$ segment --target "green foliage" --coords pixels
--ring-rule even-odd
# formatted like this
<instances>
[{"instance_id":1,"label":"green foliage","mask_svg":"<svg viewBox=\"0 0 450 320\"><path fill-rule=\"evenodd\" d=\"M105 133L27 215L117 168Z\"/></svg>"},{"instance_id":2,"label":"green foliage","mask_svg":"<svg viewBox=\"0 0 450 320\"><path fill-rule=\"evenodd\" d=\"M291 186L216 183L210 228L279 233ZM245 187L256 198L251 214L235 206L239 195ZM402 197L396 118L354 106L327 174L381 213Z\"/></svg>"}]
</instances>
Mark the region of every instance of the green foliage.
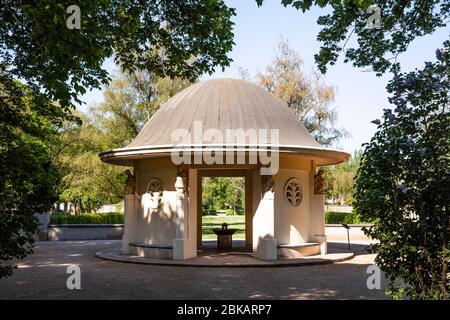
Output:
<instances>
[{"instance_id":1,"label":"green foliage","mask_svg":"<svg viewBox=\"0 0 450 320\"><path fill-rule=\"evenodd\" d=\"M326 167L324 168L325 176L325 194L328 199L332 199L339 202L341 205L346 204L351 205L353 201L354 185L354 181L359 165L361 155L361 151L356 151L347 162L337 165Z\"/></svg>"},{"instance_id":2,"label":"green foliage","mask_svg":"<svg viewBox=\"0 0 450 320\"><path fill-rule=\"evenodd\" d=\"M357 176L354 209L364 219L376 219L374 227L365 232L373 238L379 240L379 244L371 245L371 251L377 253L376 262L391 280L388 294L397 298L405 295L413 299L450 299L448 275L448 265L450 261L450 216L449 211L450 179L450 115L449 111L450 89L449 75L450 59L450 41L445 41L445 49L436 50L437 61L433 63L427 62L423 69L403 74L397 74L387 87L391 95L389 102L395 106L395 110L385 109L382 120L377 119L373 121L377 126L377 132L365 148ZM395 283L395 279L402 279L403 285L398 287Z\"/></svg>"},{"instance_id":3,"label":"green foliage","mask_svg":"<svg viewBox=\"0 0 450 320\"><path fill-rule=\"evenodd\" d=\"M86 213L77 215L73 215L61 213L51 215L50 222L52 224L124 224L124 214L117 212L112 212L110 213Z\"/></svg>"},{"instance_id":4,"label":"green foliage","mask_svg":"<svg viewBox=\"0 0 450 320\"><path fill-rule=\"evenodd\" d=\"M245 179L240 177L236 178L214 177L205 177L202 181L202 195L203 213L204 215L215 214L217 210L221 210L230 209L236 211L237 214L245 214Z\"/></svg>"},{"instance_id":5,"label":"green foliage","mask_svg":"<svg viewBox=\"0 0 450 320\"><path fill-rule=\"evenodd\" d=\"M314 0L316 1L310 0L281 0L281 3L285 6L291 5L298 10L302 10L304 12L310 9L314 4L322 8L328 5L338 4L342 0ZM373 1L369 0L352 0L350 1L346 1L347 3L351 3L360 7L364 8L368 6ZM264 0L256 0L258 6L261 6Z\"/></svg>"},{"instance_id":6,"label":"green foliage","mask_svg":"<svg viewBox=\"0 0 450 320\"><path fill-rule=\"evenodd\" d=\"M160 77L151 72L141 71L142 72L124 73L119 73L110 84L103 92L104 101L98 105L94 106L90 109L90 114L94 125L108 136L108 147L121 147L131 142L155 112L170 98L191 84L189 81L177 78Z\"/></svg>"},{"instance_id":7,"label":"green foliage","mask_svg":"<svg viewBox=\"0 0 450 320\"><path fill-rule=\"evenodd\" d=\"M362 221L357 213L353 213L331 212L326 212L325 215L325 223L328 224L343 224L341 223L350 224L360 224L367 223L367 221Z\"/></svg>"},{"instance_id":8,"label":"green foliage","mask_svg":"<svg viewBox=\"0 0 450 320\"><path fill-rule=\"evenodd\" d=\"M72 100L79 103L79 95L84 94L87 89L98 88L109 81L108 72L101 67L106 58L114 56L116 62L126 71L149 70L161 77L167 76L194 79L204 73L212 73L215 66L227 67L231 60L225 55L232 49L233 37L231 17L235 15L234 10L227 7L222 0L161 1L117 0L85 0L79 3L81 18L80 30L67 28L66 21L70 15L66 11L69 6L75 3L70 0L40 0L34 3L23 1L7 1L0 6L0 63L8 65L10 74L45 92L50 100L59 101L64 108L72 105ZM192 63L186 62L193 56L198 58ZM168 22L168 28L160 27L163 22Z\"/></svg>"},{"instance_id":9,"label":"green foliage","mask_svg":"<svg viewBox=\"0 0 450 320\"><path fill-rule=\"evenodd\" d=\"M94 211L103 204L119 202L123 195L123 187L126 177L122 168L105 164L100 161L98 154L111 146L110 141L112 137L98 128L94 120L84 115L80 115L83 120L83 124L81 126L68 122L61 132L58 146L56 159L59 166L62 178L58 189L60 196L59 201L64 202L70 202L75 208L75 212L83 212Z\"/></svg>"},{"instance_id":10,"label":"green foliage","mask_svg":"<svg viewBox=\"0 0 450 320\"><path fill-rule=\"evenodd\" d=\"M227 215L229 216L239 214L236 212L232 209L227 209L226 212ZM246 212L243 212L240 214L244 214Z\"/></svg>"},{"instance_id":11,"label":"green foliage","mask_svg":"<svg viewBox=\"0 0 450 320\"><path fill-rule=\"evenodd\" d=\"M131 71L146 69L159 76L177 76L192 79L205 72L212 73L214 66L227 66L231 60L225 55L232 49L232 23L230 19L234 14L234 10L227 8L221 0L179 2L167 1L107 0L103 1L86 0L81 3L81 29L69 30L66 25L66 20L69 16L65 9L74 3L70 1L41 0L34 3L23 1L8 1L0 6L0 103L1 147L0 151L1 171L0 194L2 198L0 206L0 262L22 257L31 252L31 233L36 230L37 223L33 213L48 210L55 197L58 171L55 167L55 161L62 166L63 184L58 187L63 199L72 200L84 209L92 209L107 199L117 199L119 182L125 178L117 169L102 167L95 153L104 150L108 144L100 141L101 132L88 125L80 129L67 122L61 140L55 142L54 127L71 118L61 111L69 109L87 89L98 88L109 81L108 72L101 67L105 59L114 55L115 60L123 69ZM11 274L12 268L1 264L0 277ZM86 137L93 133L94 147L90 148ZM29 88L20 85L12 79L20 79L28 84ZM159 25L166 20L170 26L170 32ZM76 153L76 146L90 151ZM62 108L55 107L50 101L57 101ZM192 56L196 56L196 60L191 63L186 62ZM70 156L81 155L72 162ZM101 185L108 190L98 190Z\"/></svg>"},{"instance_id":12,"label":"green foliage","mask_svg":"<svg viewBox=\"0 0 450 320\"><path fill-rule=\"evenodd\" d=\"M370 67L378 76L389 70L393 71L399 70L400 66L396 59L398 55L406 51L410 43L415 39L432 33L438 28L445 27L450 17L450 2L443 0L432 0L422 1L406 0L402 1L394 0L356 0L350 1L328 0L281 0L284 6L291 6L304 12L310 10L312 6L327 7L331 9L331 13L319 17L317 22L322 28L318 35L317 39L321 44L320 52L315 55L316 64L321 72L325 73L329 65L334 65L342 52L345 57L344 62L352 62L355 67ZM365 12L370 5L376 5L380 10L380 28L367 28L367 18L372 14ZM354 47L347 46L352 35L356 38ZM264 0L256 0L259 6Z\"/></svg>"},{"instance_id":13,"label":"green foliage","mask_svg":"<svg viewBox=\"0 0 450 320\"><path fill-rule=\"evenodd\" d=\"M39 92L23 85L17 81L0 65L0 207L0 278L11 275L14 266L6 261L14 259L20 259L32 252L33 234L37 231L38 221L33 214L47 211L56 198L55 190L59 177L49 150L56 136L56 130L61 118L65 117L60 108L51 103Z\"/></svg>"},{"instance_id":14,"label":"green foliage","mask_svg":"<svg viewBox=\"0 0 450 320\"><path fill-rule=\"evenodd\" d=\"M87 124L82 127L75 126L70 111L75 102L80 103L79 97L88 89L99 88L111 79L101 64L109 57L114 57L116 63L128 71L150 70L157 77L179 77L193 80L205 72L212 73L215 66L226 67L231 60L225 55L233 48L232 18L234 10L226 7L222 0L163 1L113 0L85 0L80 2L81 16L81 29L67 29L66 21L70 14L65 11L74 1L41 0L33 2L12 0L4 2L0 7L0 178L0 277L11 274L12 268L2 263L15 258L22 258L31 251L32 235L38 225L33 213L48 210L55 197L59 173L64 177L59 187L62 199L74 202L82 210L92 210L105 201L118 199L125 178L120 169L102 165L96 155L100 151L117 146L133 133L133 128L124 130L124 134L113 141L107 139L108 130L96 127L87 118ZM67 121L61 131L62 139L55 138L56 127L60 127L63 121ZM170 29L160 27L162 22L167 22ZM19 84L12 79L23 81L28 87Z\"/></svg>"},{"instance_id":15,"label":"green foliage","mask_svg":"<svg viewBox=\"0 0 450 320\"><path fill-rule=\"evenodd\" d=\"M278 46L279 51L276 57L271 64L267 67L265 72L257 75L259 85L285 102L287 105L319 143L329 146L338 143L341 138L348 134L343 128L335 128L334 124L337 119L337 114L333 105L335 95L335 91L334 87L325 85L321 76L317 72L311 76L304 72L299 54L290 48L288 42L281 40Z\"/></svg>"}]
</instances>

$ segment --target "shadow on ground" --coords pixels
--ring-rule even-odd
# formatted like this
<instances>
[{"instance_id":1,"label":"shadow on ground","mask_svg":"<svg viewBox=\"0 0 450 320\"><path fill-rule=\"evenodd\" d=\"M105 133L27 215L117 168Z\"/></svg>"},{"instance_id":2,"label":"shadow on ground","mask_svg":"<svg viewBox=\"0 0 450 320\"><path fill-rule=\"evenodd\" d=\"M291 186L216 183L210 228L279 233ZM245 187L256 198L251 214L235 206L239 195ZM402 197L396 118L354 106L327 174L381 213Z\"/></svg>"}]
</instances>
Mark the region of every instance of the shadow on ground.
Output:
<instances>
[{"instance_id":1,"label":"shadow on ground","mask_svg":"<svg viewBox=\"0 0 450 320\"><path fill-rule=\"evenodd\" d=\"M368 290L366 283L368 276L367 267L373 264L374 255L364 253L365 244L352 244L352 252L359 252L355 258L349 261L326 265L278 268L251 268L239 269L187 268L129 264L102 260L94 257L94 252L121 247L120 241L81 241L37 242L35 253L19 263L19 267L10 278L0 280L0 299L383 299L385 284L383 276L381 290ZM68 276L67 267L72 264L80 265L81 273L81 290L68 290L66 284ZM329 243L329 250L345 250L346 243Z\"/></svg>"}]
</instances>

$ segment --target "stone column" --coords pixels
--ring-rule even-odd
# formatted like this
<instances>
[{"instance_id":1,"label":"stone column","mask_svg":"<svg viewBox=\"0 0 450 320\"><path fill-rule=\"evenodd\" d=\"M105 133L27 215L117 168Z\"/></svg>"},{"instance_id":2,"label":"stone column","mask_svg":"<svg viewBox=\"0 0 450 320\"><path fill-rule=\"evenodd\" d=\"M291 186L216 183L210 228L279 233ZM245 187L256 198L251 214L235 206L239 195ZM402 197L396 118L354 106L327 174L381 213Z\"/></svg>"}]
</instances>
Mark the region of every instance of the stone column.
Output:
<instances>
[{"instance_id":1,"label":"stone column","mask_svg":"<svg viewBox=\"0 0 450 320\"><path fill-rule=\"evenodd\" d=\"M130 254L130 249L129 245L130 239L130 232L131 226L135 217L134 218L135 210L135 178L128 169L126 171L127 175L128 175L125 186L124 209L124 231L122 239L122 250L123 254Z\"/></svg>"},{"instance_id":2,"label":"stone column","mask_svg":"<svg viewBox=\"0 0 450 320\"><path fill-rule=\"evenodd\" d=\"M195 242L193 246L190 240L195 239L195 235L192 235L189 229L190 225L188 211L189 210L186 177L181 171L177 176L175 185L176 191L176 232L173 244L173 260L184 260L195 256L196 253Z\"/></svg>"},{"instance_id":3,"label":"stone column","mask_svg":"<svg viewBox=\"0 0 450 320\"><path fill-rule=\"evenodd\" d=\"M316 169L314 163L312 167L311 178L311 195L310 212L311 228L312 240L319 243L320 247L320 254L327 254L327 238L325 232L325 223L324 200L324 188L323 173L323 169L320 169L316 174Z\"/></svg>"},{"instance_id":4,"label":"stone column","mask_svg":"<svg viewBox=\"0 0 450 320\"><path fill-rule=\"evenodd\" d=\"M248 168L245 172L245 245L252 248L253 238L253 194L254 190L252 178L252 171Z\"/></svg>"},{"instance_id":5,"label":"stone column","mask_svg":"<svg viewBox=\"0 0 450 320\"><path fill-rule=\"evenodd\" d=\"M181 176L177 176L175 185L176 191L176 239L184 239L187 232L186 208L187 210L187 198L184 181Z\"/></svg>"},{"instance_id":6,"label":"stone column","mask_svg":"<svg viewBox=\"0 0 450 320\"><path fill-rule=\"evenodd\" d=\"M275 185L273 176L261 176L261 198L253 218L253 255L258 258L266 260L277 260L277 244L274 236L275 226L275 194L274 189Z\"/></svg>"}]
</instances>

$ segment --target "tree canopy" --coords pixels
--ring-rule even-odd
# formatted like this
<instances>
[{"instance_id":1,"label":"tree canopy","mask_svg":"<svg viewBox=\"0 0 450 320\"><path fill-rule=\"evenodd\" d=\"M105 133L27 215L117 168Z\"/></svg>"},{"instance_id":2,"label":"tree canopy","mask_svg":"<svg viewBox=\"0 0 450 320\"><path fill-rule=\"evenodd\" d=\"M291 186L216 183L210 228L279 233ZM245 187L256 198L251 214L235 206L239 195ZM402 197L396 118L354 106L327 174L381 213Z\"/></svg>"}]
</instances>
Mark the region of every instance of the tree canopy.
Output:
<instances>
[{"instance_id":1,"label":"tree canopy","mask_svg":"<svg viewBox=\"0 0 450 320\"><path fill-rule=\"evenodd\" d=\"M242 177L205 177L202 181L202 196L203 214L213 214L219 210L229 209L234 210L235 213L240 214L244 214L245 198L245 179Z\"/></svg>"},{"instance_id":2,"label":"tree canopy","mask_svg":"<svg viewBox=\"0 0 450 320\"><path fill-rule=\"evenodd\" d=\"M314 6L330 9L331 13L320 16L316 23L322 27L316 39L322 44L319 51L315 56L315 61L320 71L325 73L330 65L334 65L342 53L346 62L350 62L356 67L371 68L378 76L389 70L394 71L400 68L397 58L400 54L408 50L408 46L416 38L433 33L436 29L447 26L450 16L450 3L445 0L429 0L425 1L405 0L401 1L393 0L354 0L350 1L330 0L282 0L281 3L285 6L291 6L303 12L310 10ZM380 16L379 27L369 28L366 20L374 13L374 9L368 9L371 5L376 7ZM350 46L352 37L356 37L355 44ZM256 0L258 5L262 5L265 0Z\"/></svg>"},{"instance_id":3,"label":"tree canopy","mask_svg":"<svg viewBox=\"0 0 450 320\"><path fill-rule=\"evenodd\" d=\"M354 185L354 180L356 176L359 165L362 152L360 151L356 151L347 162L333 166L325 167L325 194L327 199L330 199L341 204L351 205L353 201Z\"/></svg>"},{"instance_id":4,"label":"tree canopy","mask_svg":"<svg viewBox=\"0 0 450 320\"><path fill-rule=\"evenodd\" d=\"M118 74L110 84L104 89L103 93L104 101L96 106L92 106L90 112L96 125L110 136L112 142L115 147L124 146L133 140L142 128L163 103L180 91L190 85L190 81L179 78L160 77L151 72L145 71L138 71L131 73L123 72Z\"/></svg>"},{"instance_id":5,"label":"tree canopy","mask_svg":"<svg viewBox=\"0 0 450 320\"><path fill-rule=\"evenodd\" d=\"M57 129L65 115L59 106L51 103L43 96L18 82L9 74L0 68L0 212L0 278L11 274L13 268L7 261L16 258L22 258L31 252L33 240L32 234L37 231L38 222L34 215L48 211L51 205L56 199L56 187L59 178L58 169L53 162L50 150L52 145L57 138Z\"/></svg>"},{"instance_id":6,"label":"tree canopy","mask_svg":"<svg viewBox=\"0 0 450 320\"><path fill-rule=\"evenodd\" d=\"M104 141L105 129L96 127L86 117L87 125L80 128L67 122L77 120L72 114L75 103L81 103L80 96L88 90L108 84L111 78L102 65L107 58L113 58L121 69L131 73L146 71L159 78L172 77L193 80L203 73L210 73L218 66L223 68L232 61L226 56L233 46L232 18L234 10L226 6L222 0L159 1L119 0L85 0L79 3L79 16L67 9L76 7L71 0L42 0L36 1L10 0L0 5L0 105L1 109L0 146L1 173L0 192L2 196L0 218L0 277L11 274L11 268L3 265L3 261L22 257L31 252L32 234L37 229L37 220L33 215L37 212L47 211L55 198L56 188L67 198L75 199L86 207L95 208L100 199L113 199L118 187L107 188L113 178L121 179L117 169L101 167L96 152L103 150L112 141ZM131 128L109 145L126 141L136 128ZM68 21L79 18L79 28L69 28ZM84 155L67 161L71 156L78 155L76 147L88 151ZM59 182L59 174L63 174L63 186ZM152 101L153 108L159 103ZM101 182L104 188L97 188ZM55 135L61 133L59 140Z\"/></svg>"},{"instance_id":7,"label":"tree canopy","mask_svg":"<svg viewBox=\"0 0 450 320\"><path fill-rule=\"evenodd\" d=\"M113 57L123 70L130 71L149 70L158 76L182 77L193 80L203 73L211 73L215 66L226 67L230 62L227 53L232 49L233 37L231 17L235 14L233 9L227 7L222 0L161 1L117 0L85 0L80 3L80 29L69 29L66 24L71 15L66 9L74 3L68 0L41 0L33 2L18 0L10 0L0 5L0 63L6 66L11 75L44 92L50 100L57 101L65 108L76 102L80 103L79 96L85 93L86 89L99 88L110 80L108 73L102 66L106 58Z\"/></svg>"}]
</instances>

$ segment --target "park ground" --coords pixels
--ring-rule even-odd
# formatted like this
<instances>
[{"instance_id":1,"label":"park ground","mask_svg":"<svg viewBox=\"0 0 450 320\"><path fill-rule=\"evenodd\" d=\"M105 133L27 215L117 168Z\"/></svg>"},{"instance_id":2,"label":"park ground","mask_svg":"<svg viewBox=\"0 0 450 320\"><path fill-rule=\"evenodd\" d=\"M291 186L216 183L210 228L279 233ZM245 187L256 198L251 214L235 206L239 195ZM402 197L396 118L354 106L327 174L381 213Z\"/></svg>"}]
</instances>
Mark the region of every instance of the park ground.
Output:
<instances>
[{"instance_id":1,"label":"park ground","mask_svg":"<svg viewBox=\"0 0 450 320\"><path fill-rule=\"evenodd\" d=\"M382 276L381 289L368 289L367 282L369 275L367 271L368 266L373 264L374 255L364 252L365 245L353 245L352 249L357 255L351 260L334 264L276 268L207 268L142 265L103 260L94 256L95 252L121 247L121 240L99 240L95 241L78 241L36 242L35 252L20 262L12 277L0 280L0 299L218 299L385 299L384 292L385 282ZM69 290L66 285L68 276L67 267L72 264L79 265L81 272L81 290Z\"/></svg>"},{"instance_id":2,"label":"park ground","mask_svg":"<svg viewBox=\"0 0 450 320\"><path fill-rule=\"evenodd\" d=\"M216 235L214 233L212 229L215 228L221 228L223 223L227 223L229 229L236 229L234 236L233 234L233 239L245 239L245 215L234 215L222 216L224 217L218 216L208 215L202 217L202 239L216 239Z\"/></svg>"}]
</instances>

